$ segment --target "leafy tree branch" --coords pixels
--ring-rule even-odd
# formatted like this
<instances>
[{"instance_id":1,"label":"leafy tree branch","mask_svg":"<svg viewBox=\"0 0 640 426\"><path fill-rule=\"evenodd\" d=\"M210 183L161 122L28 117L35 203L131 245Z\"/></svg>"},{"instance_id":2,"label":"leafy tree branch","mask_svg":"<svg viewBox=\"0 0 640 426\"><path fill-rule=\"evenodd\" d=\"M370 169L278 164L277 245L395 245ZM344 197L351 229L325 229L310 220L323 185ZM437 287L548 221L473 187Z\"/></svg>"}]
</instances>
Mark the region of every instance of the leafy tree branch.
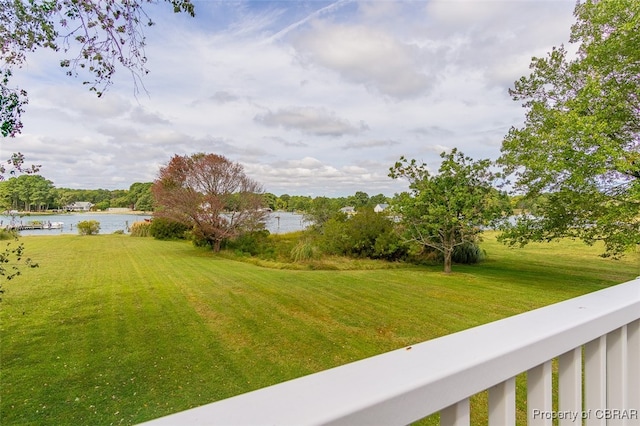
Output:
<instances>
[{"instance_id":1,"label":"leafy tree branch","mask_svg":"<svg viewBox=\"0 0 640 426\"><path fill-rule=\"evenodd\" d=\"M525 244L530 241L547 241L567 236L581 239L590 244L602 240L605 244L605 256L619 256L627 249L640 243L640 48L640 3L632 0L608 1L590 0L577 4L574 13L577 22L572 26L570 42L578 44L577 56L571 58L564 47L554 48L545 58L532 58L530 75L520 78L510 92L515 100L522 101L527 111L524 127L512 127L504 140L500 162L515 178L515 189L531 200L545 196L546 202L540 205L535 215L523 214L514 226L507 229L502 238L510 244Z\"/></svg>"},{"instance_id":2,"label":"leafy tree branch","mask_svg":"<svg viewBox=\"0 0 640 426\"><path fill-rule=\"evenodd\" d=\"M22 130L21 116L28 101L26 89L11 86L10 79L16 68L20 68L25 62L29 53L41 48L62 51L66 57L60 63L70 76L79 76L81 72L90 76L82 82L100 97L112 83L112 78L119 65L131 71L136 94L142 84L142 77L148 73L145 49L146 43L144 28L155 24L145 10L146 5L159 4L154 0L119 1L115 0L0 0L0 56L2 77L0 81L0 127L3 136L14 136ZM166 0L176 13L182 12L195 16L194 6L190 0Z\"/></svg>"}]
</instances>

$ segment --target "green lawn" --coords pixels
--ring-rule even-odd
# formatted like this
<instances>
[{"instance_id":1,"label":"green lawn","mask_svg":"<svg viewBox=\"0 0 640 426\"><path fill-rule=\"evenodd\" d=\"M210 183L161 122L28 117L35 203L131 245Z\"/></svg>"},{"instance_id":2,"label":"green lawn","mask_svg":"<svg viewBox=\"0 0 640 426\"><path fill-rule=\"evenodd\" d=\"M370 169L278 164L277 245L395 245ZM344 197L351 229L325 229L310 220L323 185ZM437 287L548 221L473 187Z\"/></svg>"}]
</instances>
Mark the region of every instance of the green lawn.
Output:
<instances>
[{"instance_id":1,"label":"green lawn","mask_svg":"<svg viewBox=\"0 0 640 426\"><path fill-rule=\"evenodd\" d=\"M523 250L508 249L496 243L491 235L484 244L489 260L477 266L456 266L451 276L442 275L439 266L336 271L275 270L222 258L184 242L168 242L118 235L80 236L22 237L28 252L41 266L4 285L6 292L0 305L0 421L1 425L25 424L133 424L478 325L626 281L640 275L640 255L635 253L618 262L597 257L601 249L570 242L530 246Z\"/></svg>"}]
</instances>

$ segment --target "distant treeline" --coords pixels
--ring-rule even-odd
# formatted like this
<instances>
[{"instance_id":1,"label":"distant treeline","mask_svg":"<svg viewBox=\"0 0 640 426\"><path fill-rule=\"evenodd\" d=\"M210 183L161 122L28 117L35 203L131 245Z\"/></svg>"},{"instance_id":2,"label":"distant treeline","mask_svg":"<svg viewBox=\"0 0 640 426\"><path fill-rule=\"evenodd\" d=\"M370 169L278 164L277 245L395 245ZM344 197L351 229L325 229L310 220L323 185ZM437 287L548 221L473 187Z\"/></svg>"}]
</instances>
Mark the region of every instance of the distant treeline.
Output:
<instances>
[{"instance_id":1,"label":"distant treeline","mask_svg":"<svg viewBox=\"0 0 640 426\"><path fill-rule=\"evenodd\" d=\"M22 175L0 182L0 211L12 210L40 212L50 210L60 210L75 202L89 202L94 205L93 210L105 210L109 208L128 208L141 211L154 211L153 196L151 192L152 182L138 183L133 183L128 190L84 189L56 188L51 181L39 175ZM321 196L315 197L284 194L278 196L272 193L264 193L265 206L273 210L296 212L309 212L320 209L330 211L334 211L347 206L353 207L357 210L368 207L372 208L379 204L389 204L392 199L382 194L370 196L365 192L357 191L354 195L333 198ZM535 209L535 204L521 196L514 196L512 200L512 207L518 209L531 210Z\"/></svg>"},{"instance_id":2,"label":"distant treeline","mask_svg":"<svg viewBox=\"0 0 640 426\"><path fill-rule=\"evenodd\" d=\"M25 174L0 182L0 211L11 210L40 212L50 210L61 210L75 202L89 202L93 204L93 210L105 210L109 208L129 208L142 211L154 211L153 196L151 190L152 182L134 183L126 190L56 188L53 183L42 176L33 174L29 175ZM358 191L354 195L334 198L324 197L315 197L284 194L279 196L271 193L264 193L265 206L273 210L307 212L322 206L331 210L337 210L343 207L350 206L359 209L389 202L389 198L382 194L371 196L364 192Z\"/></svg>"},{"instance_id":3,"label":"distant treeline","mask_svg":"<svg viewBox=\"0 0 640 426\"><path fill-rule=\"evenodd\" d=\"M105 210L109 208L130 208L136 210L153 211L153 198L150 190L152 183L133 183L128 190L85 189L56 188L51 181L39 175L21 175L0 182L0 211L8 210L29 211L40 212L50 210L61 210L75 202L89 202L94 205L93 210Z\"/></svg>"},{"instance_id":4,"label":"distant treeline","mask_svg":"<svg viewBox=\"0 0 640 426\"><path fill-rule=\"evenodd\" d=\"M338 210L341 208L349 206L358 209L365 207L374 207L378 204L384 204L389 203L390 199L382 194L375 195L370 197L366 192L358 191L353 195L345 197L339 197L333 198L321 196L315 197L284 194L278 196L271 193L265 193L265 206L271 208L272 210L306 212L317 209L319 205L325 206L333 210Z\"/></svg>"}]
</instances>

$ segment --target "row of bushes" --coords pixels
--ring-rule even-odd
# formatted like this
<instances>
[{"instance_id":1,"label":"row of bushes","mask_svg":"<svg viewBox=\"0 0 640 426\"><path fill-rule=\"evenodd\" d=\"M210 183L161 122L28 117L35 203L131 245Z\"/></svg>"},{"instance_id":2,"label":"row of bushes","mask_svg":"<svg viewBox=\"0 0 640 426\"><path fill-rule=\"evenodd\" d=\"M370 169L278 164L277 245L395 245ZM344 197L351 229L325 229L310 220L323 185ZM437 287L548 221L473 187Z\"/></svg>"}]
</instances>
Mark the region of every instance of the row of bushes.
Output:
<instances>
[{"instance_id":1,"label":"row of bushes","mask_svg":"<svg viewBox=\"0 0 640 426\"><path fill-rule=\"evenodd\" d=\"M189 227L178 223L159 218L152 221L145 221L135 222L131 225L130 230L131 236L140 237L152 237L163 240L188 238ZM99 233L100 229L100 223L95 220L90 220L86 221L82 221L77 224L78 233L81 235L94 235ZM123 235L124 231L115 231Z\"/></svg>"},{"instance_id":2,"label":"row of bushes","mask_svg":"<svg viewBox=\"0 0 640 426\"><path fill-rule=\"evenodd\" d=\"M392 220L369 209L351 217L339 212L328 219L320 226L313 227L308 230L284 235L272 235L266 230L243 234L236 239L225 241L222 248L233 252L241 256L252 256L267 260L302 262L318 259L324 255L387 260L388 261L407 261L419 263L441 263L444 256L439 251L410 244L399 236ZM132 237L153 237L160 240L191 239L198 246L206 245L207 241L199 241L194 238L189 227L180 223L161 218L156 218L152 221L134 222L129 229ZM466 243L455 248L452 258L455 263L472 264L483 260L485 255L476 243ZM101 228L99 222L92 220L79 222L77 226L80 234L85 235L97 234Z\"/></svg>"},{"instance_id":3,"label":"row of bushes","mask_svg":"<svg viewBox=\"0 0 640 426\"><path fill-rule=\"evenodd\" d=\"M318 235L317 241L322 251L328 254L348 256L358 258L382 259L392 261L406 259L409 246L400 239L395 230L394 223L388 218L383 215L376 213L371 209L366 209L351 217L341 213L335 215L324 223L322 227L317 229Z\"/></svg>"},{"instance_id":4,"label":"row of bushes","mask_svg":"<svg viewBox=\"0 0 640 426\"><path fill-rule=\"evenodd\" d=\"M130 230L131 236L138 237L153 237L157 239L163 240L182 239L189 238L190 227L177 222L172 221L162 218L156 218L152 221L136 222L131 225Z\"/></svg>"},{"instance_id":5,"label":"row of bushes","mask_svg":"<svg viewBox=\"0 0 640 426\"><path fill-rule=\"evenodd\" d=\"M392 220L371 210L364 210L353 216L349 217L341 213L336 214L328 219L320 226L313 227L305 231L283 235L269 235L268 231L250 233L225 243L224 248L243 256L252 256L270 260L301 262L317 260L324 255L333 256L343 256L362 259L378 259L390 261L405 261L419 263L443 263L443 254L437 250L419 246L406 241L398 234L395 224ZM453 263L474 264L484 259L485 254L476 243L469 242L456 247L452 255Z\"/></svg>"}]
</instances>

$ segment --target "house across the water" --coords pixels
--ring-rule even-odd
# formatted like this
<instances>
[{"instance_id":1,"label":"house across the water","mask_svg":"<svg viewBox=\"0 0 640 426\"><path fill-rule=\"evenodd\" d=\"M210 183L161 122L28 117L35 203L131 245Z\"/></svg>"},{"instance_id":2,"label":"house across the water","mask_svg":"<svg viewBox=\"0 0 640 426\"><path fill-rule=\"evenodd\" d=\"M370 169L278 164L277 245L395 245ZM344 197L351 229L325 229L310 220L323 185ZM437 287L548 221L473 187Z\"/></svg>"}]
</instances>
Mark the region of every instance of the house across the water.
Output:
<instances>
[{"instance_id":1,"label":"house across the water","mask_svg":"<svg viewBox=\"0 0 640 426\"><path fill-rule=\"evenodd\" d=\"M95 205L90 202L80 202L78 201L65 206L65 210L68 211L74 211L87 212L91 210L91 208Z\"/></svg>"},{"instance_id":2,"label":"house across the water","mask_svg":"<svg viewBox=\"0 0 640 426\"><path fill-rule=\"evenodd\" d=\"M379 213L385 211L389 206L389 204L384 204L384 203L382 204L377 204L374 208L374 212Z\"/></svg>"},{"instance_id":3,"label":"house across the water","mask_svg":"<svg viewBox=\"0 0 640 426\"><path fill-rule=\"evenodd\" d=\"M340 209L340 212L347 214L349 216L355 215L356 213L356 212L355 208L351 206L347 206Z\"/></svg>"}]
</instances>

